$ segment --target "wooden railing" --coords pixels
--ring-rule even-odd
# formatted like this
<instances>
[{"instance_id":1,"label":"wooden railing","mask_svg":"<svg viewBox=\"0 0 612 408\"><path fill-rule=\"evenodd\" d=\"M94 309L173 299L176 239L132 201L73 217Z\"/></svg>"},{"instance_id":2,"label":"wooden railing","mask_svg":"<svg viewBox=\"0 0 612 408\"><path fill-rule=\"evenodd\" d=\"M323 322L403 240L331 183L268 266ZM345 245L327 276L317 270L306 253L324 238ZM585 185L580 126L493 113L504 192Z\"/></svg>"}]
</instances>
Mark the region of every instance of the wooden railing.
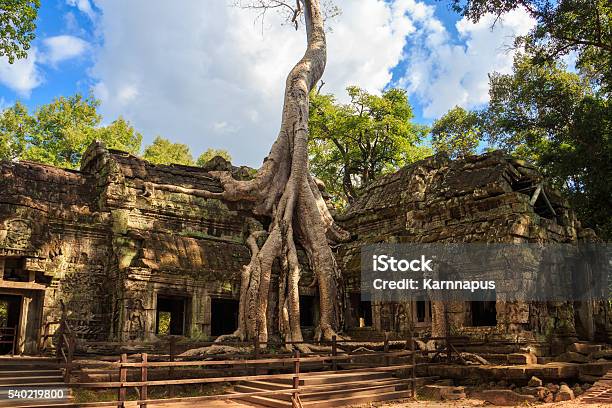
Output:
<instances>
[{"instance_id":1,"label":"wooden railing","mask_svg":"<svg viewBox=\"0 0 612 408\"><path fill-rule=\"evenodd\" d=\"M11 348L11 355L15 355L17 344L16 345L17 338L17 327L0 327L0 344L10 344Z\"/></svg>"},{"instance_id":2,"label":"wooden railing","mask_svg":"<svg viewBox=\"0 0 612 408\"><path fill-rule=\"evenodd\" d=\"M58 320L54 321L49 321L44 324L42 328L38 346L38 351L40 354L44 353L47 349L48 340L53 338L54 334L55 333L51 333L51 326L55 325L59 325L61 322Z\"/></svg>"},{"instance_id":3,"label":"wooden railing","mask_svg":"<svg viewBox=\"0 0 612 408\"><path fill-rule=\"evenodd\" d=\"M415 397L416 371L416 358L415 343L412 339L404 340L402 349L391 351L388 342L383 351L338 354L337 343L345 342L362 343L357 341L338 341L331 339L332 348L330 354L314 353L304 356L295 350L291 356L270 358L270 354L256 354L256 358L247 357L218 360L205 360L155 361L159 356L142 353L129 356L124 352L117 361L93 363L74 361L73 366L74 370L102 365L109 371L113 370L118 381L100 382L72 382L69 387L91 389L106 389L113 388L117 390L117 401L86 404L80 406L108 406L123 407L127 399L127 390L131 388L138 389L138 398L135 403L141 407L145 407L149 404L179 402L201 402L215 400L239 399L254 396L264 396L290 394L293 407L301 407L300 392L320 389L323 385L300 385L300 377L304 375L301 369L306 365L320 364L320 368L330 368L326 373L342 373L338 368L338 363L351 367L351 372L392 372L400 370L409 370L409 376L396 379L397 384L410 384L411 395ZM148 399L149 388L161 386L168 387L201 384L209 384L258 380L265 381L287 379L291 380L291 387L282 389L191 397L156 399ZM213 376L190 378L149 379L150 370L155 370L158 374L164 369L182 368L197 368L199 373ZM284 374L263 374L264 369L283 369L292 371ZM354 361L368 357L371 362L352 365ZM372 380L353 381L353 384L362 383L366 387ZM139 370L129 375L129 370Z\"/></svg>"}]
</instances>

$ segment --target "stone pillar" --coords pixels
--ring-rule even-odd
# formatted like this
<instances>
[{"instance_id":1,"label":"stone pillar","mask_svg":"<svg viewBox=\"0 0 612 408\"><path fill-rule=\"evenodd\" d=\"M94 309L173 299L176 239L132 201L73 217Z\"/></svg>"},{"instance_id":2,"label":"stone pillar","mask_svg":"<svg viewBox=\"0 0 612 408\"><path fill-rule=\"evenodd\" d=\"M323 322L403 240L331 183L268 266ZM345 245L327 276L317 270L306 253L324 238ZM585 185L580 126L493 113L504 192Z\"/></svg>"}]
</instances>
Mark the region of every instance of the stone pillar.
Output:
<instances>
[{"instance_id":1,"label":"stone pillar","mask_svg":"<svg viewBox=\"0 0 612 408\"><path fill-rule=\"evenodd\" d=\"M3 279L4 273L4 268L5 262L4 258L0 258L0 281L4 280Z\"/></svg>"},{"instance_id":2,"label":"stone pillar","mask_svg":"<svg viewBox=\"0 0 612 408\"><path fill-rule=\"evenodd\" d=\"M31 302L31 298L26 295L22 296L21 309L18 329L17 338L17 342L16 353L21 354L24 352L26 341L26 330L28 322L28 315L29 307Z\"/></svg>"}]
</instances>

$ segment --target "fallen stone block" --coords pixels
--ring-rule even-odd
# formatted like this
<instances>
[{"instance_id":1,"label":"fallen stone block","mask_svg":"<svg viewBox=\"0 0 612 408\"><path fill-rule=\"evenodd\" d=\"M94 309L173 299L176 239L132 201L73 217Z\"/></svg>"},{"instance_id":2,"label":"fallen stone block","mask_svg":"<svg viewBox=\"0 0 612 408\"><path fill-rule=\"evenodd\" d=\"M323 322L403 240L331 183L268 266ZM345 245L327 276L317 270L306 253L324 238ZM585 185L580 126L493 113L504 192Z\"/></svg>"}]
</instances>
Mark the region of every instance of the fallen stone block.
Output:
<instances>
[{"instance_id":1,"label":"fallen stone block","mask_svg":"<svg viewBox=\"0 0 612 408\"><path fill-rule=\"evenodd\" d=\"M525 395L519 394L511 390L485 390L476 395L485 401L490 403L494 405L503 406L514 406L518 404L523 404L526 402L531 403L536 402L536 397L529 395Z\"/></svg>"},{"instance_id":2,"label":"fallen stone block","mask_svg":"<svg viewBox=\"0 0 612 408\"><path fill-rule=\"evenodd\" d=\"M451 400L457 400L466 399L465 388L460 386L434 385L425 385L421 391L421 394L426 397L431 399L440 401Z\"/></svg>"},{"instance_id":3,"label":"fallen stone block","mask_svg":"<svg viewBox=\"0 0 612 408\"><path fill-rule=\"evenodd\" d=\"M586 363L589 361L588 357L579 353L571 351L567 351L567 352L561 354L555 358L555 360L560 362L577 363Z\"/></svg>"},{"instance_id":4,"label":"fallen stone block","mask_svg":"<svg viewBox=\"0 0 612 408\"><path fill-rule=\"evenodd\" d=\"M568 346L567 351L581 353L579 354L587 355L603 350L603 346L599 344L579 343L573 343Z\"/></svg>"},{"instance_id":5,"label":"fallen stone block","mask_svg":"<svg viewBox=\"0 0 612 408\"><path fill-rule=\"evenodd\" d=\"M575 398L573 391L570 389L568 385L564 384L560 386L559 390L556 394L554 400L556 402L572 400Z\"/></svg>"},{"instance_id":6,"label":"fallen stone block","mask_svg":"<svg viewBox=\"0 0 612 408\"><path fill-rule=\"evenodd\" d=\"M528 383L528 386L531 387L541 387L543 384L542 380L534 376L532 376Z\"/></svg>"}]
</instances>

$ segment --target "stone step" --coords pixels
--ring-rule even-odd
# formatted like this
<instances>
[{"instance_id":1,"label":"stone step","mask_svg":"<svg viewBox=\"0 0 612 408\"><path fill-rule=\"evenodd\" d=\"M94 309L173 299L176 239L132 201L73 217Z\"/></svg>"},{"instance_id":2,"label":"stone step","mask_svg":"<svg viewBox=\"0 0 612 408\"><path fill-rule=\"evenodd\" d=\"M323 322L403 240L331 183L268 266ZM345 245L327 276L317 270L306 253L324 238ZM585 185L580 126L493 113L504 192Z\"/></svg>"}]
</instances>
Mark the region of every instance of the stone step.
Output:
<instances>
[{"instance_id":1,"label":"stone step","mask_svg":"<svg viewBox=\"0 0 612 408\"><path fill-rule=\"evenodd\" d=\"M304 375L300 375L300 385L313 385L322 384L341 383L345 383L353 381L374 380L389 378L390 374L387 372L354 372L342 373L341 375L332 372L328 374ZM291 384L293 380L290 378L285 379L279 379L278 382L284 384Z\"/></svg>"},{"instance_id":2,"label":"stone step","mask_svg":"<svg viewBox=\"0 0 612 408\"><path fill-rule=\"evenodd\" d=\"M336 398L316 401L306 401L302 400L302 407L319 408L335 407L359 405L374 402L410 398L410 391L391 391L378 393L371 390L371 393L362 395ZM293 406L290 401L282 401L267 397L252 396L243 398L242 400L262 406L274 408L289 408Z\"/></svg>"},{"instance_id":3,"label":"stone step","mask_svg":"<svg viewBox=\"0 0 612 408\"><path fill-rule=\"evenodd\" d=\"M349 383L337 383L311 389L305 389L299 393L302 401L337 398L343 397L356 396L364 394L371 394L374 389L380 392L396 391L400 388L407 388L406 383L393 378L381 381L374 381L370 383L353 384ZM260 384L256 382L248 382L234 387L234 391L247 392L254 392L270 390L270 387L266 388L260 388ZM291 401L291 394L286 393L267 396L269 398L285 401ZM284 386L280 388L275 389L288 389L292 387Z\"/></svg>"},{"instance_id":4,"label":"stone step","mask_svg":"<svg viewBox=\"0 0 612 408\"><path fill-rule=\"evenodd\" d=\"M22 376L6 377L0 378L0 386L4 386L15 385L24 386L30 384L55 383L63 382L63 375L46 376L42 376L36 375L37 373L33 371L32 376Z\"/></svg>"},{"instance_id":5,"label":"stone step","mask_svg":"<svg viewBox=\"0 0 612 408\"><path fill-rule=\"evenodd\" d=\"M4 378L19 377L27 377L35 375L36 376L54 376L61 375L61 371L57 369L51 369L47 370L0 370L0 379Z\"/></svg>"}]
</instances>

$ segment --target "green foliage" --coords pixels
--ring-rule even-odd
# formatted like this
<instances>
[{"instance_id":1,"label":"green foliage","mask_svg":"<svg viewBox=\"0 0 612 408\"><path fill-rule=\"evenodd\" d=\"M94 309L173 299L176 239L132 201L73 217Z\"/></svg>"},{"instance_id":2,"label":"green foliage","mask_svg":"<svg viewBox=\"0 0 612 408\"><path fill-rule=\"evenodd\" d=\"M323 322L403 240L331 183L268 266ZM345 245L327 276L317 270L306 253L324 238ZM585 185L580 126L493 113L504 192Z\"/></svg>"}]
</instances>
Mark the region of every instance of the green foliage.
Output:
<instances>
[{"instance_id":1,"label":"green foliage","mask_svg":"<svg viewBox=\"0 0 612 408\"><path fill-rule=\"evenodd\" d=\"M563 191L585 225L591 227L604 239L612 238L612 142L612 107L608 98L592 85L588 78L565 70L563 64L551 62L534 63L533 59L521 55L515 59L514 73L506 75L494 74L490 76L491 100L484 117L490 141L506 150L535 162L557 187Z\"/></svg>"},{"instance_id":2,"label":"green foliage","mask_svg":"<svg viewBox=\"0 0 612 408\"><path fill-rule=\"evenodd\" d=\"M8 303L5 301L0 301L0 327L6 327L8 323Z\"/></svg>"},{"instance_id":3,"label":"green foliage","mask_svg":"<svg viewBox=\"0 0 612 408\"><path fill-rule=\"evenodd\" d=\"M193 157L190 152L189 146L184 144L171 142L167 139L157 136L154 140L152 144L146 147L143 158L155 164L171 164L194 165Z\"/></svg>"},{"instance_id":4,"label":"green foliage","mask_svg":"<svg viewBox=\"0 0 612 408\"><path fill-rule=\"evenodd\" d=\"M40 0L3 0L0 5L0 56L6 56L8 59L11 64L17 59L27 58L27 51L30 47L30 43L35 37L34 32L36 28L35 22L40 4Z\"/></svg>"},{"instance_id":5,"label":"green foliage","mask_svg":"<svg viewBox=\"0 0 612 408\"><path fill-rule=\"evenodd\" d=\"M463 157L475 153L480 141L483 139L484 133L477 113L468 111L458 106L455 106L439 119L435 121L431 129L432 141L432 145L436 153L444 152L453 158Z\"/></svg>"},{"instance_id":6,"label":"green foliage","mask_svg":"<svg viewBox=\"0 0 612 408\"><path fill-rule=\"evenodd\" d=\"M209 161L216 156L220 156L226 160L230 162L232 161L231 155L226 150L220 149L215 149L209 148L203 153L199 156L196 162L197 166L203 166Z\"/></svg>"},{"instance_id":7,"label":"green foliage","mask_svg":"<svg viewBox=\"0 0 612 408\"><path fill-rule=\"evenodd\" d=\"M579 53L578 66L596 74L593 78L610 93L612 82L612 3L608 0L542 0L451 0L454 9L473 21L477 21L487 13L499 16L520 7L526 10L538 24L525 36L516 38L516 44L525 46L526 51L533 57L536 63L555 60L572 51Z\"/></svg>"},{"instance_id":8,"label":"green foliage","mask_svg":"<svg viewBox=\"0 0 612 408\"><path fill-rule=\"evenodd\" d=\"M100 102L91 96L84 98L79 94L68 97L59 97L48 104L38 107L32 116L20 102L0 113L0 159L12 160L16 159L29 160L65 168L78 168L83 151L95 140L101 140L110 148L115 148L135 154L139 152L142 136L127 122L121 118L105 127L99 127L102 117L96 112Z\"/></svg>"},{"instance_id":9,"label":"green foliage","mask_svg":"<svg viewBox=\"0 0 612 408\"><path fill-rule=\"evenodd\" d=\"M18 158L26 148L26 143L29 131L32 127L33 118L29 116L27 109L22 103L16 102L14 106L5 109L0 115L0 160L12 160Z\"/></svg>"},{"instance_id":10,"label":"green foliage","mask_svg":"<svg viewBox=\"0 0 612 408\"><path fill-rule=\"evenodd\" d=\"M336 204L342 207L356 198L363 187L381 175L413 162L431 154L430 150L418 145L425 133L425 129L412 123L413 113L405 91L398 89L386 90L381 96L373 95L357 87L348 87L347 91L351 101L347 104L337 103L333 95L312 94L310 98L309 139L310 167L315 176L324 181Z\"/></svg>"},{"instance_id":11,"label":"green foliage","mask_svg":"<svg viewBox=\"0 0 612 408\"><path fill-rule=\"evenodd\" d=\"M142 135L133 128L130 124L121 117L109 125L98 129L96 139L104 141L107 147L127 152L137 156L140 153L142 141Z\"/></svg>"},{"instance_id":12,"label":"green foliage","mask_svg":"<svg viewBox=\"0 0 612 408\"><path fill-rule=\"evenodd\" d=\"M169 335L170 333L171 312L159 312L158 315L158 335Z\"/></svg>"}]
</instances>

